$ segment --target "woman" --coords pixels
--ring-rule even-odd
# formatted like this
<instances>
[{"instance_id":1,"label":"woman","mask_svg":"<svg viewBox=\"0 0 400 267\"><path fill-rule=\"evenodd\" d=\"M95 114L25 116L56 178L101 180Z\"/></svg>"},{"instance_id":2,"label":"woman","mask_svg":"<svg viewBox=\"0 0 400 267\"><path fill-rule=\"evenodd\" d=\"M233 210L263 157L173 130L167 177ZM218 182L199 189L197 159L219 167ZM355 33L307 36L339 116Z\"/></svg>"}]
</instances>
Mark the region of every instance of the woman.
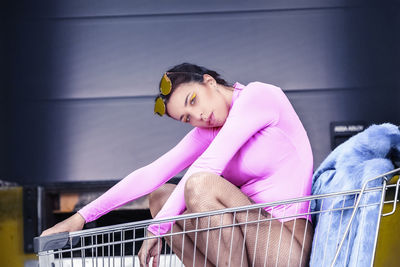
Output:
<instances>
[{"instance_id":1,"label":"woman","mask_svg":"<svg viewBox=\"0 0 400 267\"><path fill-rule=\"evenodd\" d=\"M165 73L160 82L160 93L155 102L155 113L162 115L166 114L176 120L191 124L194 128L171 150L152 163L133 172L100 197L66 220L45 231L43 235L64 231L72 231L82 229L84 223L94 220L107 212L143 195L150 193L150 212L155 219L186 213L198 212L274 201L310 195L313 157L307 135L298 117L286 96L279 87L255 81L245 86L237 82L232 87L214 71L193 64L183 63L172 68ZM307 216L289 216L307 212L309 203L305 202L298 205L289 205L266 208L262 216L280 218L282 219L260 223L256 233L256 227L249 226L245 231L243 225L237 227L241 231L222 231L222 241L218 242L217 231L210 231L206 246L204 234L200 234L195 244L192 235L185 235L184 242L185 246L181 246L182 240L173 242L172 247L177 255L184 255L183 262L187 265L208 265L255 266L275 264L306 264L311 245L313 231ZM138 255L142 266L148 264L152 256L157 263L158 248L157 239L146 239ZM223 224L231 224L234 220L238 223L258 219L258 212L223 216ZM156 224L148 227L149 235L163 234L171 231L171 224ZM178 185L163 184L189 165L190 167ZM246 256L241 258L241 246L229 247L232 242L239 244L245 242ZM182 222L177 221L173 226L173 233L183 229ZM217 218L211 218L210 225L220 224ZM185 224L186 232L193 228L194 224ZM207 222L200 220L197 225L204 226ZM255 236L259 242L254 243Z\"/></svg>"}]
</instances>

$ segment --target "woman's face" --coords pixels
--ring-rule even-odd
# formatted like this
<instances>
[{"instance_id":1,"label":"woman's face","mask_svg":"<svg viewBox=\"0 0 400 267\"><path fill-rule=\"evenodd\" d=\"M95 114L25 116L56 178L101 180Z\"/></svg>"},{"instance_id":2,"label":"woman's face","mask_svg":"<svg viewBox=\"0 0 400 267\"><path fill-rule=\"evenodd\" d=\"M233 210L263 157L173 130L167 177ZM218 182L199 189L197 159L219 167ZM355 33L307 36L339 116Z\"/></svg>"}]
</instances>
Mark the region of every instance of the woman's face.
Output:
<instances>
[{"instance_id":1,"label":"woman's face","mask_svg":"<svg viewBox=\"0 0 400 267\"><path fill-rule=\"evenodd\" d=\"M168 114L173 118L181 121L185 123L189 123L195 127L218 127L223 125L228 115L232 97L232 92L217 84L215 80L212 76L205 74L204 76L203 83L195 82L184 83L179 85L174 91L170 97L167 106Z\"/></svg>"}]
</instances>

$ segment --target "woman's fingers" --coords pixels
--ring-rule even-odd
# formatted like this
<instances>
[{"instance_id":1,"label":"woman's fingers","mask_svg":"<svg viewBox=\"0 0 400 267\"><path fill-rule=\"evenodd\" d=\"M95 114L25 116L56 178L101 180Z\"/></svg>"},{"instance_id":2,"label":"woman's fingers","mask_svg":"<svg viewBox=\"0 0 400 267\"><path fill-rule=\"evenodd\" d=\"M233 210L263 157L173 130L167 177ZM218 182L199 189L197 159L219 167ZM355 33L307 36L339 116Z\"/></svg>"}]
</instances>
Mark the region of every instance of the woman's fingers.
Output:
<instances>
[{"instance_id":1,"label":"woman's fingers","mask_svg":"<svg viewBox=\"0 0 400 267\"><path fill-rule=\"evenodd\" d=\"M148 239L144 241L142 245L138 254L140 265L142 267L148 266L149 262L150 264L151 257L154 257L153 261L153 266L157 266L158 265L158 259L159 250L160 250L158 242L158 238L151 238L153 239ZM156 263L157 265L154 265Z\"/></svg>"},{"instance_id":2,"label":"woman's fingers","mask_svg":"<svg viewBox=\"0 0 400 267\"><path fill-rule=\"evenodd\" d=\"M48 229L42 232L40 236L42 237L43 236L49 235L53 234L53 232L51 228Z\"/></svg>"},{"instance_id":3,"label":"woman's fingers","mask_svg":"<svg viewBox=\"0 0 400 267\"><path fill-rule=\"evenodd\" d=\"M153 267L158 267L160 258L161 244L160 240L158 239L155 240L157 241L151 250L149 254L150 254L150 258L153 257Z\"/></svg>"},{"instance_id":4,"label":"woman's fingers","mask_svg":"<svg viewBox=\"0 0 400 267\"><path fill-rule=\"evenodd\" d=\"M83 226L84 226L85 222L84 218L78 213L75 213L75 214L61 222L48 229L43 232L42 232L41 236L44 236L62 232L71 232L75 231L82 230Z\"/></svg>"},{"instance_id":5,"label":"woman's fingers","mask_svg":"<svg viewBox=\"0 0 400 267\"><path fill-rule=\"evenodd\" d=\"M153 265L151 266L155 267L158 267L159 265L159 258L160 258L158 254L156 255L154 255L153 260Z\"/></svg>"},{"instance_id":6,"label":"woman's fingers","mask_svg":"<svg viewBox=\"0 0 400 267\"><path fill-rule=\"evenodd\" d=\"M138 254L139 259L140 267L145 267L146 265L146 258L145 258L147 253L143 251L144 249L144 247L143 244Z\"/></svg>"}]
</instances>

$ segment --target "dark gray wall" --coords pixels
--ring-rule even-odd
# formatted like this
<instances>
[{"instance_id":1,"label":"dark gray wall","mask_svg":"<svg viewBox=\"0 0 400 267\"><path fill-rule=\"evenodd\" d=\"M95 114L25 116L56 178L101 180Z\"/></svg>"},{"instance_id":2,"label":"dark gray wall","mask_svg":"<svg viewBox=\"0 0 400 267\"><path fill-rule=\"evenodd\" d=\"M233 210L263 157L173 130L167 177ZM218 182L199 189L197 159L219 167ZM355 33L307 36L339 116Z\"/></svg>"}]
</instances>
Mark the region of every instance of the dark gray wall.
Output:
<instances>
[{"instance_id":1,"label":"dark gray wall","mask_svg":"<svg viewBox=\"0 0 400 267\"><path fill-rule=\"evenodd\" d=\"M5 169L6 164L5 163L6 147L5 149L6 141L5 135L7 129L5 119L6 121L6 114L5 99L6 87L5 83L6 73L5 75L6 69L6 64L5 55L6 49L5 47L6 33L4 8L0 8L0 180L4 178L6 170Z\"/></svg>"},{"instance_id":2,"label":"dark gray wall","mask_svg":"<svg viewBox=\"0 0 400 267\"><path fill-rule=\"evenodd\" d=\"M397 64L395 69L397 70L395 75L397 78L397 86L399 93L400 91L400 74L399 76L400 68L400 1L398 1L399 3L395 9L394 10L395 16L394 14L395 20L394 34L396 41L396 51L395 51L397 56L396 58L396 62Z\"/></svg>"},{"instance_id":3,"label":"dark gray wall","mask_svg":"<svg viewBox=\"0 0 400 267\"><path fill-rule=\"evenodd\" d=\"M315 167L330 153L329 126L330 121L363 120L369 123L391 122L399 124L400 112L395 107L397 95L394 52L396 48L395 13L391 4L376 5L358 1L280 1L276 3L261 1L236 2L228 1L204 1L198 4L175 0L164 3L129 1L108 2L104 1L75 1L28 3L13 6L9 21L14 29L9 31L12 49L8 50L11 61L8 90L13 99L9 109L8 140L9 146L6 174L10 179L23 183L51 182L56 181L117 179L150 162L172 147L190 128L168 119L158 118L152 114L153 99L161 73L174 64L187 61L207 66L221 72L228 80L246 83L257 80L274 84L283 88L295 107L309 134L315 157Z\"/></svg>"}]
</instances>

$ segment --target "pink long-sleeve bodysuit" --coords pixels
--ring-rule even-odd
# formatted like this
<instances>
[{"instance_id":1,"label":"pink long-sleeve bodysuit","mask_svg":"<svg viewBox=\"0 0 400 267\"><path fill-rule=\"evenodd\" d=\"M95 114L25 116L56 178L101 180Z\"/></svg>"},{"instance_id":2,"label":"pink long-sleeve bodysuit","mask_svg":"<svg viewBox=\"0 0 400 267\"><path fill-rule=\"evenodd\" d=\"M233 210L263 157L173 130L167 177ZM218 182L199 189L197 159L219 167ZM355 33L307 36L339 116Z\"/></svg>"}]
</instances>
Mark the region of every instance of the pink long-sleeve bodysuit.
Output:
<instances>
[{"instance_id":1,"label":"pink long-sleeve bodysuit","mask_svg":"<svg viewBox=\"0 0 400 267\"><path fill-rule=\"evenodd\" d=\"M93 221L104 214L130 201L140 197L153 191L185 168L189 167L187 171L159 213L155 218L163 218L182 214L186 208L184 198L184 183L193 173L206 171L221 175L235 185L256 203L262 203L276 201L310 195L313 167L313 159L310 144L305 130L287 97L279 87L259 82L253 82L245 86L239 83L235 83L232 101L228 116L223 126L216 128L203 128L195 127L173 148L165 154L150 164L132 172L100 197L84 207L79 212L87 222ZM277 206L265 209L276 218L308 212L308 202L299 204ZM169 232L172 223L152 224L148 229L154 234L163 234ZM290 220L295 217L280 220Z\"/></svg>"}]
</instances>

